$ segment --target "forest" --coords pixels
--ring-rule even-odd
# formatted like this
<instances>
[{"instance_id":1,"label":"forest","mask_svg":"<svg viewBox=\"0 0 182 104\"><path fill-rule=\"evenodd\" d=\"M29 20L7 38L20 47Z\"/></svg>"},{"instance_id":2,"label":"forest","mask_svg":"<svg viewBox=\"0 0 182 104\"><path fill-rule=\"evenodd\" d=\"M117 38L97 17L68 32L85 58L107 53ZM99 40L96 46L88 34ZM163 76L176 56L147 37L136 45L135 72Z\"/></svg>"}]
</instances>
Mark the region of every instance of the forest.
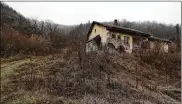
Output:
<instances>
[{"instance_id":1,"label":"forest","mask_svg":"<svg viewBox=\"0 0 182 104\"><path fill-rule=\"evenodd\" d=\"M36 53L41 53L41 50L43 53L47 53L55 51L54 48L59 47L61 47L68 43L75 42L75 40L80 40L85 41L87 33L91 25L90 21L87 22L89 23L74 25L63 25L54 23L50 20L42 21L38 20L35 18L26 18L22 15L10 7L3 3L1 3L1 39L2 37L1 46L1 57L4 56L6 57L20 53L20 52L26 54L33 52ZM165 39L168 39L174 42L177 33L176 30L176 24L166 24L158 23L154 21L131 22L125 19L117 21L121 26L134 29L139 30L143 32L150 33L154 34L157 37ZM111 21L103 22L103 23L108 24L113 24L113 22ZM179 28L179 32L181 37L181 31ZM17 35L12 35L10 34L14 33ZM17 42L12 42L15 41Z\"/></svg>"}]
</instances>

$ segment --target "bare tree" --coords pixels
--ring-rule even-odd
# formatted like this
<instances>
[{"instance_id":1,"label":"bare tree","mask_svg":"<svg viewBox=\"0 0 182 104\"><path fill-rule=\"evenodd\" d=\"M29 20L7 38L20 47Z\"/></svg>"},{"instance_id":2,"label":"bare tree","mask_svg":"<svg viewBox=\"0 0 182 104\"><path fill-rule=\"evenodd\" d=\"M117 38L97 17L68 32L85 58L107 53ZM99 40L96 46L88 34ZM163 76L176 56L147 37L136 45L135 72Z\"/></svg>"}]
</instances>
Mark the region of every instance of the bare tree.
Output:
<instances>
[{"instance_id":1,"label":"bare tree","mask_svg":"<svg viewBox=\"0 0 182 104\"><path fill-rule=\"evenodd\" d=\"M41 21L40 26L41 24L40 29L40 34L43 35L44 34L45 22L43 21Z\"/></svg>"},{"instance_id":2,"label":"bare tree","mask_svg":"<svg viewBox=\"0 0 182 104\"><path fill-rule=\"evenodd\" d=\"M54 23L48 20L47 22L46 20L46 27L48 30L48 35L50 39L50 40L53 44L56 38L57 33L58 35L58 24L54 24Z\"/></svg>"}]
</instances>

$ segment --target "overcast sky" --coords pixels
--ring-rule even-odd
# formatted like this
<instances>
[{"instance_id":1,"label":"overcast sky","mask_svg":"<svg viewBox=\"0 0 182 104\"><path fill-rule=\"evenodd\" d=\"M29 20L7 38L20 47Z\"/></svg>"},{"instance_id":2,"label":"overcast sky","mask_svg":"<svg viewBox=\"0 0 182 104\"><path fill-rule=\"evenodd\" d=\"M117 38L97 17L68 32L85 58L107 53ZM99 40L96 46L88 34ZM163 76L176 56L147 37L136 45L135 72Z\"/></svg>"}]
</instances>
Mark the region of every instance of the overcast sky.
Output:
<instances>
[{"instance_id":1,"label":"overcast sky","mask_svg":"<svg viewBox=\"0 0 182 104\"><path fill-rule=\"evenodd\" d=\"M115 19L121 20L124 19L131 21L155 21L168 24L175 24L180 23L181 25L181 2L4 2L14 9L25 16L26 17L32 18L36 18L40 20L51 20L56 23L68 25L72 25L76 24L85 23L89 21L100 21L98 22L107 21L112 21Z\"/></svg>"}]
</instances>

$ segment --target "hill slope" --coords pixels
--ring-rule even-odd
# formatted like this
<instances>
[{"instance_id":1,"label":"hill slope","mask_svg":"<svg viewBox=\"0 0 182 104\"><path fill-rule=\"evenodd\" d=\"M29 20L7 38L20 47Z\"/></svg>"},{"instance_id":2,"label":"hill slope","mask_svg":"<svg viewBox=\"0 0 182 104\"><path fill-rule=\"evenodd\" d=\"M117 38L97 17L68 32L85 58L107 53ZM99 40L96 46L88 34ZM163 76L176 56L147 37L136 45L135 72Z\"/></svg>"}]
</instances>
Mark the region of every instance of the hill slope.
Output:
<instances>
[{"instance_id":1,"label":"hill slope","mask_svg":"<svg viewBox=\"0 0 182 104\"><path fill-rule=\"evenodd\" d=\"M4 104L171 104L175 103L180 104L181 89L180 88L181 81L177 76L175 72L180 70L181 66L181 58L179 53L159 54L152 52L152 54L145 52L139 55L135 54L130 55L124 54L109 54L104 52L87 54L81 51L81 50L85 44L83 43L79 47L76 43L80 43L80 40L86 38L85 35L89 29L90 23L85 24L81 24L75 27L65 26L61 26L57 24L47 22L46 28L41 29L39 25L44 22L39 22L36 26L32 20L26 18L11 8L4 4L0 3L1 9L1 56L6 56L7 59L1 58L1 103ZM160 28L152 31L164 34L172 35L176 34L173 26L163 26L168 31L164 31ZM130 25L132 28L139 27L144 31L148 32L148 29L153 28L153 24L148 27L144 24L136 25L127 23L128 28ZM59 50L57 54L52 52L53 42L61 44L66 43L65 48L59 46L53 49ZM64 39L63 37L57 37L62 35L69 36ZM56 29L58 31L51 32L52 28ZM47 42L49 38L53 38L51 42ZM23 53L29 55L24 57ZM76 41L72 43L71 39ZM45 55L46 51L48 54Z\"/></svg>"},{"instance_id":2,"label":"hill slope","mask_svg":"<svg viewBox=\"0 0 182 104\"><path fill-rule=\"evenodd\" d=\"M4 104L18 103L19 104L87 104L94 104L92 103L101 104L143 104L180 104L180 79L172 78L161 70L157 69L151 65L145 63L138 58L134 56L123 55L125 56L117 55L95 54L91 54L87 55L81 54L81 56L76 52L69 52L65 53L64 51L59 54L56 54L44 57L33 57L25 58L20 60L18 59L13 61L9 60L3 60L1 66L1 70L2 74L1 79L1 103Z\"/></svg>"}]
</instances>

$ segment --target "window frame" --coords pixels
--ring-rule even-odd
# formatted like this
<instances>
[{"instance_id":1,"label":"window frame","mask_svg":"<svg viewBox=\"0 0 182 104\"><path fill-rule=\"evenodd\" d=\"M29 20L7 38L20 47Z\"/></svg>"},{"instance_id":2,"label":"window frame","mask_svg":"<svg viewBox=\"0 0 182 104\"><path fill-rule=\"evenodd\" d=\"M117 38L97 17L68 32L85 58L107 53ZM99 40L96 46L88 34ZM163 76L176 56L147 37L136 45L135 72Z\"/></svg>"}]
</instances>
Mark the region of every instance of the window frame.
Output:
<instances>
[{"instance_id":1,"label":"window frame","mask_svg":"<svg viewBox=\"0 0 182 104\"><path fill-rule=\"evenodd\" d=\"M124 36L124 44L130 45L129 44L130 37L126 36Z\"/></svg>"}]
</instances>

